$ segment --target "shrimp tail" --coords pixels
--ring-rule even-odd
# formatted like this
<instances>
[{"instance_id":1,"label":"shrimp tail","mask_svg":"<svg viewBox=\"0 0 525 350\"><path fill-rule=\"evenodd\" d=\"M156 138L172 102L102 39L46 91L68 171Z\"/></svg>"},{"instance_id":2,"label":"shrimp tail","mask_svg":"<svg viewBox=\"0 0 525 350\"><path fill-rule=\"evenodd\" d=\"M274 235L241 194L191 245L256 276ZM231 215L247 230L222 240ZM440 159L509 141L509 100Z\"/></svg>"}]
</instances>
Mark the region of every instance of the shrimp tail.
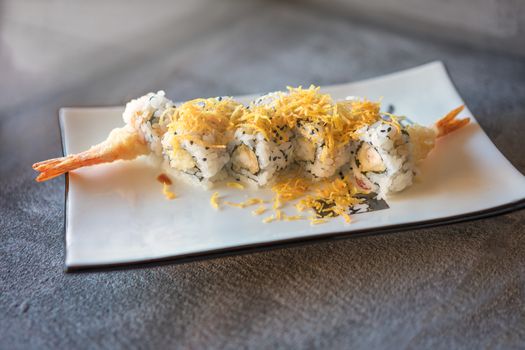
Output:
<instances>
[{"instance_id":1,"label":"shrimp tail","mask_svg":"<svg viewBox=\"0 0 525 350\"><path fill-rule=\"evenodd\" d=\"M104 148L99 144L86 151L80 153L53 159L33 164L33 169L41 173L36 178L36 182L42 182L53 178L65 173L82 167L115 161L117 158L105 155L100 150Z\"/></svg>"},{"instance_id":2,"label":"shrimp tail","mask_svg":"<svg viewBox=\"0 0 525 350\"><path fill-rule=\"evenodd\" d=\"M131 160L141 155L149 153L149 148L147 144L137 132L128 128L117 128L112 131L106 140L101 143L96 145L85 151L75 154L43 161L33 164L33 169L41 173L36 178L36 182L42 182L79 168L99 164L112 162L118 160Z\"/></svg>"},{"instance_id":3,"label":"shrimp tail","mask_svg":"<svg viewBox=\"0 0 525 350\"><path fill-rule=\"evenodd\" d=\"M437 133L437 138L442 137L469 124L470 120L469 118L458 119L456 118L459 114L464 109L464 105L463 105L456 108L451 111L446 115L435 123L434 127Z\"/></svg>"}]
</instances>

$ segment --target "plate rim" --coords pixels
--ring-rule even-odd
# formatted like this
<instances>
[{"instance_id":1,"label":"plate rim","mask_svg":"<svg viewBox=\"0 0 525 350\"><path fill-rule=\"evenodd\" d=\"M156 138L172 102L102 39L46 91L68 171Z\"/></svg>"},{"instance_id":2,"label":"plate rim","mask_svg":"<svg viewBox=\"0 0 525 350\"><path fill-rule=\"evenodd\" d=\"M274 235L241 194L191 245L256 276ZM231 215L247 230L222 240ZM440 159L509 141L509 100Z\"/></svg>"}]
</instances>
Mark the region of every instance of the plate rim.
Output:
<instances>
[{"instance_id":1,"label":"plate rim","mask_svg":"<svg viewBox=\"0 0 525 350\"><path fill-rule=\"evenodd\" d=\"M517 211L525 208L525 198L498 206L477 211L435 219L425 220L393 225L349 231L320 233L312 235L247 244L230 247L213 249L190 253L166 256L135 261L108 263L80 264L67 264L67 240L68 218L69 188L69 176L67 172L64 177L64 214L63 225L64 258L65 272L90 272L148 268L170 264L181 264L197 261L269 251L275 249L281 249L319 243L328 243L336 240L358 238L442 226L450 224L482 219ZM423 67L435 65L440 66L445 72L456 94L462 97L445 64L441 60L436 60L413 67L361 80L359 82L368 81ZM62 155L66 155L64 116L62 115L69 110L78 109L94 109L90 107L61 107L58 114L58 121L60 132ZM521 173L500 150L500 153L511 166ZM117 108L122 106L107 106L106 108ZM479 125L483 133L488 136L483 128ZM251 93L240 97L256 95ZM336 86L345 84L336 84L330 86ZM497 149L495 144L489 139Z\"/></svg>"}]
</instances>

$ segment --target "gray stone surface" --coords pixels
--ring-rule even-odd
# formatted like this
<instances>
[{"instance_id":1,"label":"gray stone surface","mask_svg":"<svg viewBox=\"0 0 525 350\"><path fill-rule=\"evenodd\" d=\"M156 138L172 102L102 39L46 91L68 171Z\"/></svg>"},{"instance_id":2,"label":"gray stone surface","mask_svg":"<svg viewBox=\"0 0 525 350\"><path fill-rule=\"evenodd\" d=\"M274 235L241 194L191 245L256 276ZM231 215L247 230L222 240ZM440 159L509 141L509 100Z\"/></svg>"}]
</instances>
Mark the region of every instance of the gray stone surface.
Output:
<instances>
[{"instance_id":1,"label":"gray stone surface","mask_svg":"<svg viewBox=\"0 0 525 350\"><path fill-rule=\"evenodd\" d=\"M0 349L113 348L335 348L523 348L525 344L525 210L467 223L203 261L130 270L64 274L64 184L61 179L36 185L31 163L61 154L57 114L59 106L117 105L150 89L164 88L175 100L207 95L248 93L278 89L288 84L333 84L375 76L438 59L444 61L461 94L492 140L521 172L525 172L523 133L525 129L525 62L520 58L490 53L395 32L295 4L272 2L221 2L221 6L203 1L187 7L189 15L176 17L183 10L159 9L160 15L140 31L108 25L114 19L96 15L88 25L75 16L94 12L89 6L78 11L65 6L71 19L56 18L56 9L40 8L32 2L1 2L0 95ZM144 5L134 1L129 7L139 13ZM118 3L106 11L119 17ZM129 25L132 29L137 20L127 12Z\"/></svg>"}]
</instances>

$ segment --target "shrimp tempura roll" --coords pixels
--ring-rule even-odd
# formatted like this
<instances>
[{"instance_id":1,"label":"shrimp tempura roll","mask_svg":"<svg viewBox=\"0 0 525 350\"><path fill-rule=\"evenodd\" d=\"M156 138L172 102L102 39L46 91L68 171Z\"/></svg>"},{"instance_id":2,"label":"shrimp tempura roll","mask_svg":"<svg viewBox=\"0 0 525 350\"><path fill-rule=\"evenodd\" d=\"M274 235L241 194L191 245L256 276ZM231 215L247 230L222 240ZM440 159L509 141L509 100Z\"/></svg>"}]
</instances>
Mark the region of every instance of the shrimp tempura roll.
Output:
<instances>
[{"instance_id":1,"label":"shrimp tempura roll","mask_svg":"<svg viewBox=\"0 0 525 350\"><path fill-rule=\"evenodd\" d=\"M289 89L289 93L278 101L278 112L294 120L295 124L295 159L312 179L319 180L331 177L344 165L350 160L350 149L353 133L358 127L377 120L379 116L379 105L366 101L350 101L334 102L329 95L320 93L319 88L310 87L309 89Z\"/></svg>"},{"instance_id":2,"label":"shrimp tempura roll","mask_svg":"<svg viewBox=\"0 0 525 350\"><path fill-rule=\"evenodd\" d=\"M170 121L169 116L175 106L172 101L165 97L165 92L161 90L156 93L151 92L139 98L134 99L127 103L123 116L124 122L138 132L148 144L153 153L159 156L162 154L162 148L161 139L167 129L167 125Z\"/></svg>"},{"instance_id":3,"label":"shrimp tempura roll","mask_svg":"<svg viewBox=\"0 0 525 350\"><path fill-rule=\"evenodd\" d=\"M464 107L458 107L436 123L434 127L427 127L416 124L404 117L399 117L386 113L381 113L381 119L373 124L364 126L355 132L356 138L353 144L352 155L349 165L353 179L357 187L363 190L376 193L379 199L387 197L390 193L399 192L412 185L414 176L418 173L418 164L425 159L435 146L436 139L468 124L469 119L455 119Z\"/></svg>"},{"instance_id":4,"label":"shrimp tempura roll","mask_svg":"<svg viewBox=\"0 0 525 350\"><path fill-rule=\"evenodd\" d=\"M219 98L197 99L187 102L174 109L170 116L170 122L167 127L167 131L162 138L163 155L169 170L174 175L194 184L199 184L206 188L212 187L213 183L223 178L225 174L222 170L230 158L227 149L227 144L232 132L232 124L231 119L243 111L244 107L239 103L230 98Z\"/></svg>"},{"instance_id":5,"label":"shrimp tempura roll","mask_svg":"<svg viewBox=\"0 0 525 350\"><path fill-rule=\"evenodd\" d=\"M275 103L280 97L281 93L275 92L263 96L254 101L234 122L236 130L233 137L228 146L231 157L228 167L229 173L236 179L246 183L261 186L268 184L274 177L277 172L287 167L293 161L293 134L292 129L287 120L276 114Z\"/></svg>"},{"instance_id":6,"label":"shrimp tempura roll","mask_svg":"<svg viewBox=\"0 0 525 350\"><path fill-rule=\"evenodd\" d=\"M165 97L163 90L156 93L149 93L128 103L123 113L123 118L126 123L125 127L113 129L104 141L83 152L40 162L34 164L32 168L41 173L36 177L36 181L46 181L62 174L82 167L113 162L119 160L132 160L139 156L149 154L153 151L156 155L160 155L162 148L160 142L160 138L165 128L162 124L163 117L166 111L173 108L173 103Z\"/></svg>"},{"instance_id":7,"label":"shrimp tempura roll","mask_svg":"<svg viewBox=\"0 0 525 350\"><path fill-rule=\"evenodd\" d=\"M350 163L351 168L357 184L361 189L377 193L377 198L385 198L388 193L400 191L411 184L415 170L413 161L410 156L409 143L409 136L405 129L396 123L381 120L371 125L363 127L357 131L358 137L354 144L354 153Z\"/></svg>"}]
</instances>

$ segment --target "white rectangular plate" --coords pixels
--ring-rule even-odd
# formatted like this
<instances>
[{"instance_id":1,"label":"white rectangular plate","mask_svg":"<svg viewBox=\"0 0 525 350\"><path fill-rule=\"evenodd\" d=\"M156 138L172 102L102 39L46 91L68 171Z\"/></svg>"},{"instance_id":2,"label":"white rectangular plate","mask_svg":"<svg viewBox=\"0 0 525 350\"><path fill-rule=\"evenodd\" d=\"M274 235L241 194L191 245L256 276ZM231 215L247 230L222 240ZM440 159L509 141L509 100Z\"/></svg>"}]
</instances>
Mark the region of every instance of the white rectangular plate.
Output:
<instances>
[{"instance_id":1,"label":"white rectangular plate","mask_svg":"<svg viewBox=\"0 0 525 350\"><path fill-rule=\"evenodd\" d=\"M338 217L325 224L313 226L307 221L262 223L262 217L252 215L251 210L226 207L216 211L209 204L211 192L176 182L172 188L179 198L167 201L161 193L162 185L155 179L162 171L146 159L89 167L69 174L66 208L66 264L69 269L105 266L226 253L255 248L277 246L289 243L367 233L376 233L439 224L491 213L522 205L525 197L525 177L511 165L492 143L469 112L465 110L462 115L471 117L473 122L468 126L438 141L437 147L423 165L421 179L407 190L388 199L389 209L355 215L350 225ZM451 82L442 63L436 62L419 67L364 81L322 88L337 100L350 95L365 96L374 100L381 98L384 106L394 105L396 114L405 115L422 125L431 125L448 111L464 103ZM61 110L60 118L65 154L80 152L105 139L111 129L122 125L122 107L109 108L67 108ZM219 187L221 196L233 201L252 196L272 198L268 190L243 191ZM294 212L293 208L288 208L289 215Z\"/></svg>"}]
</instances>

